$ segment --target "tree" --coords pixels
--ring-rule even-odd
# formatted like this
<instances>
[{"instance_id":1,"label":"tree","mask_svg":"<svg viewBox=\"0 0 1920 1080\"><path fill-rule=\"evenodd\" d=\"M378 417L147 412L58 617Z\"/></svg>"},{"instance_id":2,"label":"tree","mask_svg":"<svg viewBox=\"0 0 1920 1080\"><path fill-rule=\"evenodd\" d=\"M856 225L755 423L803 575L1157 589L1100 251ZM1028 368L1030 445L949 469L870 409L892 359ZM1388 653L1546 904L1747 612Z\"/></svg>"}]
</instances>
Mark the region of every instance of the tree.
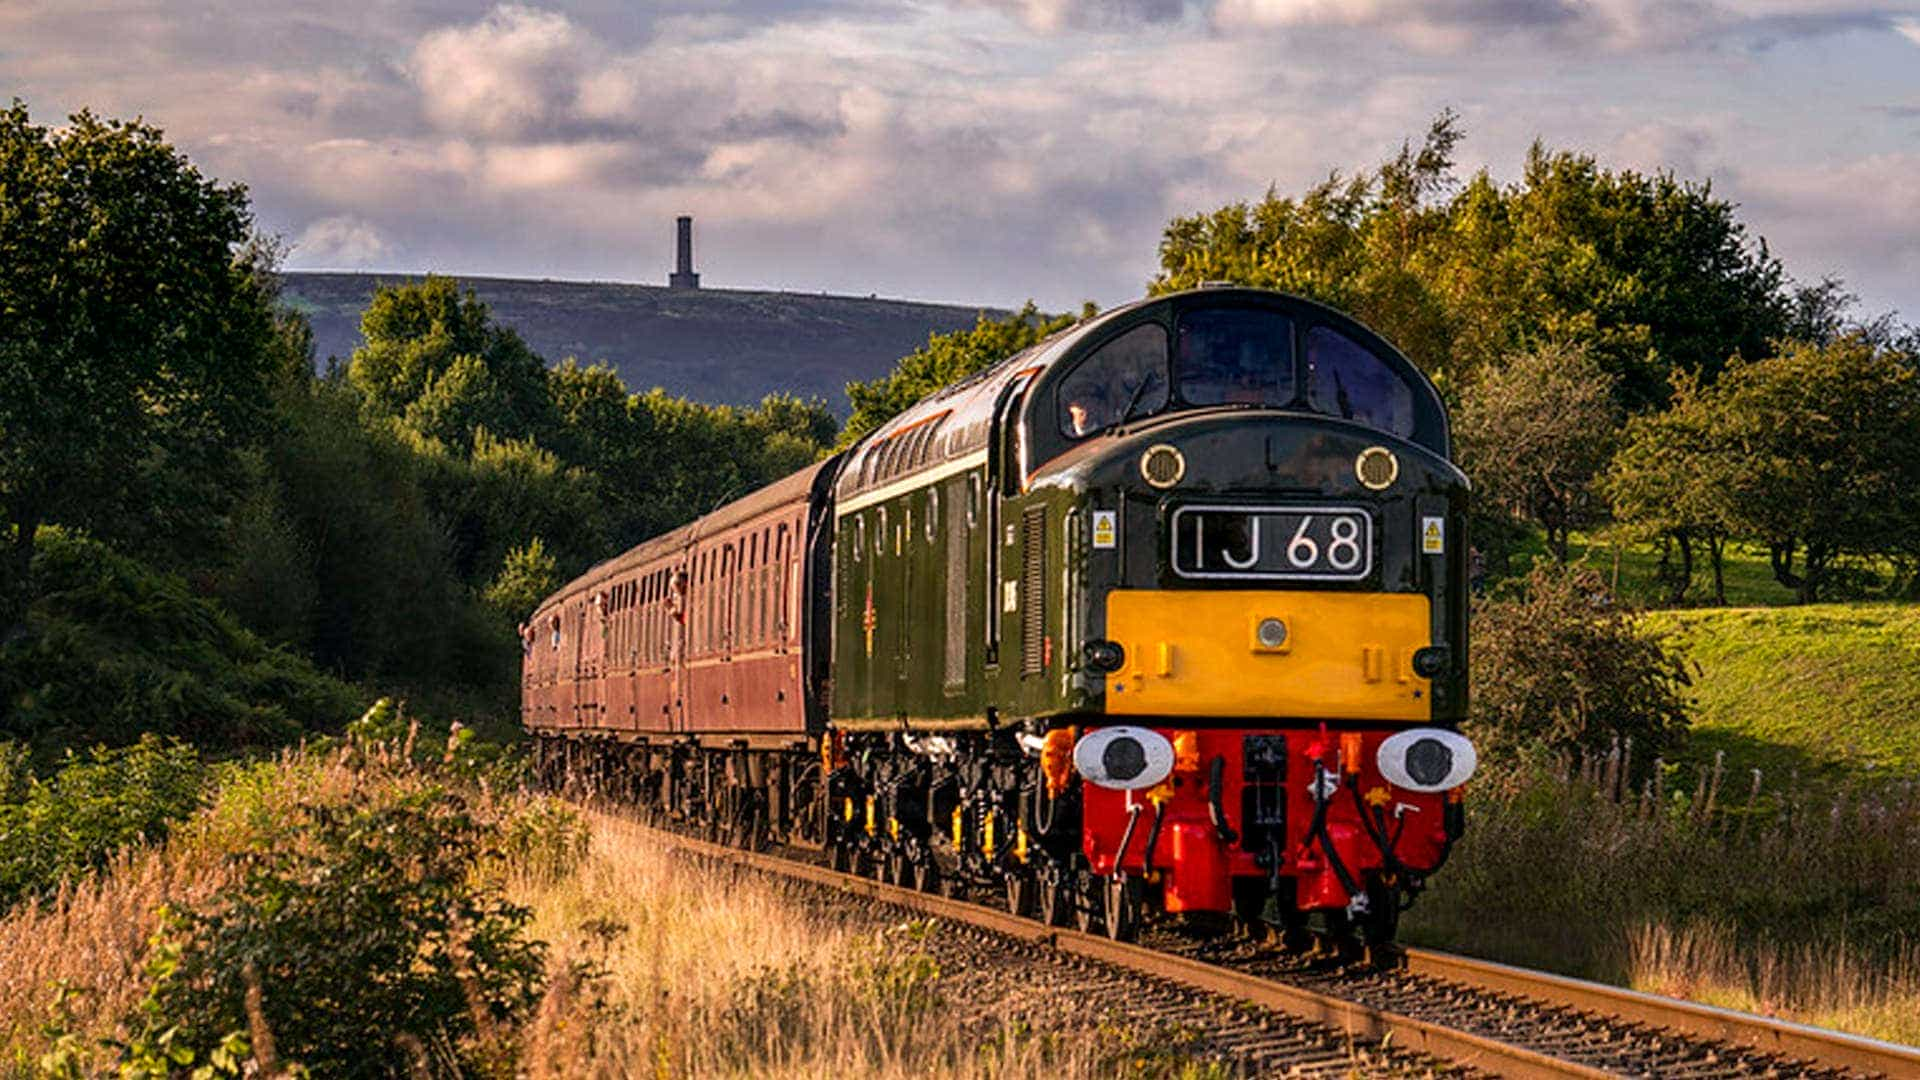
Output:
<instances>
[{"instance_id":1,"label":"tree","mask_svg":"<svg viewBox=\"0 0 1920 1080\"><path fill-rule=\"evenodd\" d=\"M1618 428L1613 382L1584 348L1549 345L1514 356L1503 365L1488 367L1473 385L1455 416L1461 464L1475 485L1478 501L1534 522L1545 531L1549 549L1560 562L1567 560L1569 532L1594 522L1605 507L1596 490L1596 479L1609 460Z\"/></svg>"},{"instance_id":2,"label":"tree","mask_svg":"<svg viewBox=\"0 0 1920 1080\"><path fill-rule=\"evenodd\" d=\"M1733 361L1705 397L1728 524L1736 534L1754 538L1768 546L1774 577L1804 602L1813 602L1829 589L1847 561L1911 550L1920 522L1920 374L1910 356L1877 346L1863 335L1849 335L1827 345L1787 345L1779 355L1752 362Z\"/></svg>"},{"instance_id":3,"label":"tree","mask_svg":"<svg viewBox=\"0 0 1920 1080\"><path fill-rule=\"evenodd\" d=\"M1043 316L1031 301L1018 312L1005 320L991 320L982 315L972 330L930 335L928 345L902 358L889 374L873 381L848 383L847 392L854 410L839 435L839 446L849 446L925 396L1027 348L1075 323L1073 316ZM1086 319L1096 314L1093 304L1086 304L1079 318Z\"/></svg>"},{"instance_id":4,"label":"tree","mask_svg":"<svg viewBox=\"0 0 1920 1080\"><path fill-rule=\"evenodd\" d=\"M1716 373L1729 356L1762 357L1787 327L1786 276L1763 242L1750 241L1733 204L1714 196L1710 182L1685 182L1670 174L1606 170L1592 157L1534 144L1520 182L1495 192L1484 177L1454 207L1451 242L1438 272L1458 325L1463 354L1484 356L1551 340L1583 344L1616 381L1619 403L1633 413L1663 403L1672 370Z\"/></svg>"},{"instance_id":5,"label":"tree","mask_svg":"<svg viewBox=\"0 0 1920 1080\"><path fill-rule=\"evenodd\" d=\"M1713 419L1698 378L1681 372L1675 376L1670 406L1664 411L1631 418L1601 483L1623 539L1657 537L1663 541L1662 572L1668 586L1668 604L1682 604L1692 579L1695 542L1706 544L1711 568L1715 603L1726 605L1723 560L1730 516L1727 498L1726 457L1715 450ZM1680 565L1672 567L1667 557L1669 547L1678 551Z\"/></svg>"},{"instance_id":6,"label":"tree","mask_svg":"<svg viewBox=\"0 0 1920 1080\"><path fill-rule=\"evenodd\" d=\"M0 326L0 505L12 530L12 558L3 562L5 602L15 617L22 608L37 532L48 521L97 526L138 504L143 512L191 512L148 505L153 493L138 488L157 458L219 458L261 428L273 361L271 296L264 278L266 249L247 243L252 222L244 188L206 179L150 125L75 114L63 129L34 126L23 103L0 112ZM181 498L205 494L182 486Z\"/></svg>"},{"instance_id":7,"label":"tree","mask_svg":"<svg viewBox=\"0 0 1920 1080\"><path fill-rule=\"evenodd\" d=\"M543 599L559 586L558 565L539 537L535 536L525 544L510 550L504 560L499 573L488 586L484 595L487 602L516 624L526 620Z\"/></svg>"},{"instance_id":8,"label":"tree","mask_svg":"<svg viewBox=\"0 0 1920 1080\"><path fill-rule=\"evenodd\" d=\"M1671 370L1715 372L1730 354L1758 358L1789 325L1790 303L1782 270L1764 244L1750 240L1731 203L1715 197L1709 184L1602 168L1592 156L1533 146L1520 181L1502 186L1483 172L1459 186L1451 175L1453 155L1464 133L1450 111L1435 119L1417 150L1410 142L1378 168L1350 176L1336 173L1296 198L1269 190L1258 204L1239 203L1170 222L1162 238L1157 292L1221 280L1294 292L1349 311L1398 345L1451 396L1481 367L1550 342L1583 345L1615 380L1619 403L1630 412L1661 404Z\"/></svg>"},{"instance_id":9,"label":"tree","mask_svg":"<svg viewBox=\"0 0 1920 1080\"><path fill-rule=\"evenodd\" d=\"M365 344L352 356L348 377L377 415L403 417L418 431L464 451L471 446L473 429L484 425L497 436L513 439L546 436L553 424L545 363L513 330L493 323L489 308L470 290L462 293L453 279L430 274L425 280L377 289L361 320Z\"/></svg>"}]
</instances>

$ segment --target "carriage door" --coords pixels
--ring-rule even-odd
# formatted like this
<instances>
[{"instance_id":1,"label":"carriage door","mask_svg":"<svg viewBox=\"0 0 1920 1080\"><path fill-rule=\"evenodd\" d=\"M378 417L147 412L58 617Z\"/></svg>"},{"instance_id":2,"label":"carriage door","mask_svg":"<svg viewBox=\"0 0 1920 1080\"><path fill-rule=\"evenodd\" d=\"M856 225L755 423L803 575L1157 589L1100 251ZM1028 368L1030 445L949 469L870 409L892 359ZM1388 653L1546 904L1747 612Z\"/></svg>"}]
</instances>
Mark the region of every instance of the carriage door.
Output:
<instances>
[{"instance_id":1,"label":"carriage door","mask_svg":"<svg viewBox=\"0 0 1920 1080\"><path fill-rule=\"evenodd\" d=\"M667 668L667 731L686 731L687 654L691 636L694 556L689 553L683 556L683 561L671 570L668 593L668 617L666 628Z\"/></svg>"},{"instance_id":2,"label":"carriage door","mask_svg":"<svg viewBox=\"0 0 1920 1080\"><path fill-rule=\"evenodd\" d=\"M993 424L988 438L987 487L984 510L985 559L984 590L985 663L991 668L998 665L1003 613L1002 554L1008 540L1004 533L1002 506L1003 500L1018 492L1019 456L1017 415L1031 376L1022 375L1009 382L996 401Z\"/></svg>"}]
</instances>

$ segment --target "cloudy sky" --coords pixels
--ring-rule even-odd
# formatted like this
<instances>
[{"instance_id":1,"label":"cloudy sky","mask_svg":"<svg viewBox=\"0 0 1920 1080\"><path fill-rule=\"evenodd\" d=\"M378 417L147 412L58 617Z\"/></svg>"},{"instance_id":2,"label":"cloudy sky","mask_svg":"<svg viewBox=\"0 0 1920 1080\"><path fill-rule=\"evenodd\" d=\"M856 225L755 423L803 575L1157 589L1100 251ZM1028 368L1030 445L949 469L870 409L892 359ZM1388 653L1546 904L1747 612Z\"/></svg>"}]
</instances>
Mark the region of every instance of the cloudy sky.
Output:
<instances>
[{"instance_id":1,"label":"cloudy sky","mask_svg":"<svg viewBox=\"0 0 1920 1080\"><path fill-rule=\"evenodd\" d=\"M211 174L249 184L261 223L294 243L290 265L663 282L672 257L672 215L694 213L705 283L986 303L1112 304L1141 294L1166 219L1378 161L1447 106L1461 112L1468 134L1461 165L1512 178L1531 140L1591 151L1610 164L1712 179L1802 279L1841 274L1874 312L1894 308L1920 322L1920 0L645 0L490 5L443 0L335 0L270 9L262 0L0 0L0 97L19 95L43 122L80 107L157 122Z\"/></svg>"}]
</instances>

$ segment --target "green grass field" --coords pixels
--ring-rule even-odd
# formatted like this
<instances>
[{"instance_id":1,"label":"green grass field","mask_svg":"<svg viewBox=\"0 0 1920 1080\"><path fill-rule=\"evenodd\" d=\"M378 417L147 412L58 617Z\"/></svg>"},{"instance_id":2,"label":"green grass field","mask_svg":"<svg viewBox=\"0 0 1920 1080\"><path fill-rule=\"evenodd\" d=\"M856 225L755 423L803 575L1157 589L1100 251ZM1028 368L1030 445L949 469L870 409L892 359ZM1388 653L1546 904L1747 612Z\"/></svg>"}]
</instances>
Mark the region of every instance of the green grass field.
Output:
<instances>
[{"instance_id":1,"label":"green grass field","mask_svg":"<svg viewBox=\"0 0 1920 1080\"><path fill-rule=\"evenodd\" d=\"M1920 775L1920 604L1854 603L1798 607L1701 609L1651 612L1644 618L1676 635L1698 667L1694 688L1695 719L1689 757L1704 762L1723 749L1733 769L1758 767L1780 782L1797 770L1805 777L1842 775L1871 769L1881 774Z\"/></svg>"}]
</instances>

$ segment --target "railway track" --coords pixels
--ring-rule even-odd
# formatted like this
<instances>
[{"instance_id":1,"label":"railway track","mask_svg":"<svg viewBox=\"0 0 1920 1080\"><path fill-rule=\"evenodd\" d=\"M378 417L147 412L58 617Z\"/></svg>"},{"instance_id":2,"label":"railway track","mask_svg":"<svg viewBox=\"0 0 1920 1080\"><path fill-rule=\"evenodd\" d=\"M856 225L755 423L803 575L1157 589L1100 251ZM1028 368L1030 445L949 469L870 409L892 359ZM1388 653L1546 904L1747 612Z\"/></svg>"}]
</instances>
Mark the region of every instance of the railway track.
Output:
<instances>
[{"instance_id":1,"label":"railway track","mask_svg":"<svg viewBox=\"0 0 1920 1080\"><path fill-rule=\"evenodd\" d=\"M1476 1074L1527 1078L1670 1077L1709 1080L1725 1077L1920 1078L1920 1049L1427 950L1397 948L1363 960L1328 952L1301 953L1242 939L1202 941L1159 930L1135 945L1043 924L965 900L924 894L801 860L725 846L651 827L663 843L703 859L846 893L1108 971L1112 978L1137 980L1141 1001L1160 1009L1186 991L1251 1006L1257 1015L1237 1018L1219 1038L1222 1045L1254 1053L1233 1055L1244 1071L1316 1074L1332 1059L1339 1075ZM1260 1010L1293 1019L1294 1025L1260 1023Z\"/></svg>"}]
</instances>

